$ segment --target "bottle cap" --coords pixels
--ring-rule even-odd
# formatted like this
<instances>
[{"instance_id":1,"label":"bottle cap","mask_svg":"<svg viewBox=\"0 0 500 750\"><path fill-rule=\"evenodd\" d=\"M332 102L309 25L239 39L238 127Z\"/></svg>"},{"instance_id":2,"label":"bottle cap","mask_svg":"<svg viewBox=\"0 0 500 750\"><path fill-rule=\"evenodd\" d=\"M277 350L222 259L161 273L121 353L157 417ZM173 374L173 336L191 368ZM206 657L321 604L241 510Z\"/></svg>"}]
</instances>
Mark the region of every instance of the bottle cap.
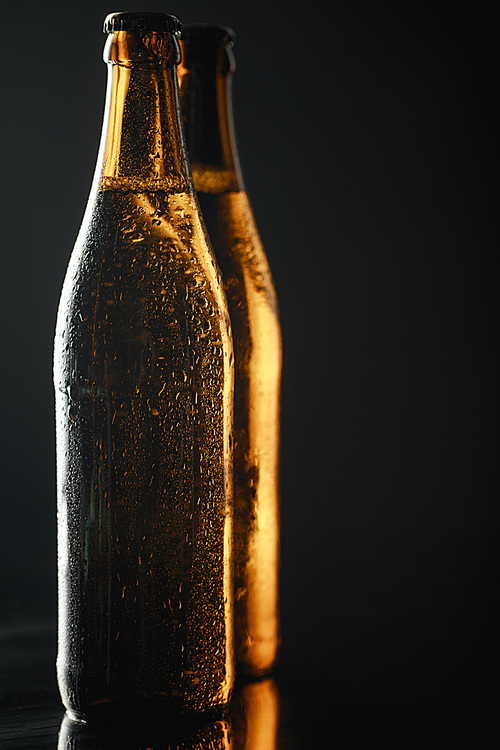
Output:
<instances>
[{"instance_id":1,"label":"bottle cap","mask_svg":"<svg viewBox=\"0 0 500 750\"><path fill-rule=\"evenodd\" d=\"M164 31L180 35L182 28L182 24L176 16L157 12L117 12L108 15L105 19L103 26L103 31L108 34L118 31Z\"/></svg>"},{"instance_id":2,"label":"bottle cap","mask_svg":"<svg viewBox=\"0 0 500 750\"><path fill-rule=\"evenodd\" d=\"M182 27L182 34L181 38L187 43L192 42L219 42L233 46L236 41L236 35L233 29L229 27L213 24L184 24Z\"/></svg>"}]
</instances>

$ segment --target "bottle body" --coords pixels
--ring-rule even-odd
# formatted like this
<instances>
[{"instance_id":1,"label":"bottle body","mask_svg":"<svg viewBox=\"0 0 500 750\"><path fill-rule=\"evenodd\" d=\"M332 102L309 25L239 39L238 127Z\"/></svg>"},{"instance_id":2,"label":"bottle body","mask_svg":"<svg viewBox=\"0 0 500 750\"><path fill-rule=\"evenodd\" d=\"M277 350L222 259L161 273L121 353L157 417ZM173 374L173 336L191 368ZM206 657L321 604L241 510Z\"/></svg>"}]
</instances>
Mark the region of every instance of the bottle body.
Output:
<instances>
[{"instance_id":1,"label":"bottle body","mask_svg":"<svg viewBox=\"0 0 500 750\"><path fill-rule=\"evenodd\" d=\"M279 562L280 558L279 455L281 356L281 339L276 297L269 267L246 192L241 191L216 194L198 192L201 208L222 273L232 324L235 364L234 411L234 546L235 648L238 667L241 672L254 675L266 674L272 669L278 654L280 634L279 621Z\"/></svg>"},{"instance_id":2,"label":"bottle body","mask_svg":"<svg viewBox=\"0 0 500 750\"><path fill-rule=\"evenodd\" d=\"M222 273L232 325L235 359L234 440L235 651L238 670L251 675L263 675L270 671L276 661L280 640L279 611L279 574L280 532L279 461L281 354L281 335L276 294L271 273L241 176L235 142L231 104L231 78L235 67L226 28L187 26L182 40L183 60L178 70L183 118L195 185L206 226Z\"/></svg>"},{"instance_id":3,"label":"bottle body","mask_svg":"<svg viewBox=\"0 0 500 750\"><path fill-rule=\"evenodd\" d=\"M194 195L184 179L134 179L113 173L105 166L95 185L63 287L56 330L55 371L58 487L59 647L57 665L60 692L70 715L100 720L129 711L180 716L212 709L227 704L232 684L232 600L231 453L232 353L225 303L213 257L207 244ZM152 82L143 93L149 99L164 71L154 70L138 79ZM138 98L129 76L126 89Z\"/></svg>"}]
</instances>

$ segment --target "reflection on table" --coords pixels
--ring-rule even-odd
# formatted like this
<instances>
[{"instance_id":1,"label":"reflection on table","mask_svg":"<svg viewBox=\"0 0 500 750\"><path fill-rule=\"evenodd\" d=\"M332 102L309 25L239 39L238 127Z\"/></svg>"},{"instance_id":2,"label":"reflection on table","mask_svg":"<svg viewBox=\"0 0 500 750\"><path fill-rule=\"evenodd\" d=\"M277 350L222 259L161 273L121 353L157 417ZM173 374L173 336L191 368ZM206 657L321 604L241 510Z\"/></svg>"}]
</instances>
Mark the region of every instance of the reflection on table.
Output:
<instances>
[{"instance_id":1,"label":"reflection on table","mask_svg":"<svg viewBox=\"0 0 500 750\"><path fill-rule=\"evenodd\" d=\"M227 714L223 717L185 726L172 727L167 725L160 726L150 723L135 723L97 727L72 721L68 716L64 716L59 733L58 750L277 750L279 719L279 694L274 681L269 678L244 684L237 688Z\"/></svg>"}]
</instances>

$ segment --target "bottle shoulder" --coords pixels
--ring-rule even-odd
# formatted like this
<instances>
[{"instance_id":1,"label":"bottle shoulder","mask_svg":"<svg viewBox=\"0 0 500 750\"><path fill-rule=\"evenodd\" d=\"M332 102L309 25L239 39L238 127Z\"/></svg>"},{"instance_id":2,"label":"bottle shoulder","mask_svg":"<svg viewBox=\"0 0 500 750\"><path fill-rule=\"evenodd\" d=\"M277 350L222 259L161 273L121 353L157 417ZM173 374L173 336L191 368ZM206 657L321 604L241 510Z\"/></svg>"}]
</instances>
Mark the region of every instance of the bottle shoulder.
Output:
<instances>
[{"instance_id":1,"label":"bottle shoulder","mask_svg":"<svg viewBox=\"0 0 500 750\"><path fill-rule=\"evenodd\" d=\"M156 291L155 285L173 284L183 276L193 276L198 279L200 289L208 293L220 283L216 262L207 240L196 200L192 194L158 191L146 192L123 190L96 191L91 198L69 263L65 286L71 286L73 294L84 281L87 293L93 295L97 285L110 284L110 275L114 283L131 286L136 284L138 292L143 296ZM141 280L147 277L152 286L141 289Z\"/></svg>"},{"instance_id":2,"label":"bottle shoulder","mask_svg":"<svg viewBox=\"0 0 500 750\"><path fill-rule=\"evenodd\" d=\"M201 351L212 345L222 345L225 351L230 352L229 317L216 262L206 240L196 203L192 196L173 194L168 195L107 191L97 195L89 208L71 258L61 297L57 321L55 346L57 369L66 369L66 359L112 361L116 370L125 369L127 359L141 360L149 350L164 351L165 360L184 357L188 348L196 347Z\"/></svg>"}]
</instances>

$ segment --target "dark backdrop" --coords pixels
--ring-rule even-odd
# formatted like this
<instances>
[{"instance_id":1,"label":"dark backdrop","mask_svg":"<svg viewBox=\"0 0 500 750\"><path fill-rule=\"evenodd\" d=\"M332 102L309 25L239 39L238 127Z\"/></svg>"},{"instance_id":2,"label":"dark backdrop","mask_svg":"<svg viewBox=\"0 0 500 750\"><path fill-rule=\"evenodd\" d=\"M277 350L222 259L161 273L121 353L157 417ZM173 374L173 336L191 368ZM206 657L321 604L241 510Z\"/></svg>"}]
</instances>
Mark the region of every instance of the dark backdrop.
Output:
<instances>
[{"instance_id":1,"label":"dark backdrop","mask_svg":"<svg viewBox=\"0 0 500 750\"><path fill-rule=\"evenodd\" d=\"M327 701L317 679L327 677L332 690L342 693L433 695L437 706L491 696L490 677L497 662L496 498L493 477L493 328L492 221L492 22L479 2L471 13L412 2L254 2L174 0L170 4L136 2L133 9L173 11L183 20L217 22L233 26L238 33L235 108L243 171L278 288L284 337L282 503L283 516L282 593L283 631L281 673L306 679L309 701ZM61 0L47 3L25 2L2 11L2 349L2 496L0 510L1 620L12 624L26 616L53 620L56 588L54 447L51 366L53 328L61 283L86 202L99 142L106 76L101 57L103 16L118 8L101 1L70 4Z\"/></svg>"}]
</instances>

